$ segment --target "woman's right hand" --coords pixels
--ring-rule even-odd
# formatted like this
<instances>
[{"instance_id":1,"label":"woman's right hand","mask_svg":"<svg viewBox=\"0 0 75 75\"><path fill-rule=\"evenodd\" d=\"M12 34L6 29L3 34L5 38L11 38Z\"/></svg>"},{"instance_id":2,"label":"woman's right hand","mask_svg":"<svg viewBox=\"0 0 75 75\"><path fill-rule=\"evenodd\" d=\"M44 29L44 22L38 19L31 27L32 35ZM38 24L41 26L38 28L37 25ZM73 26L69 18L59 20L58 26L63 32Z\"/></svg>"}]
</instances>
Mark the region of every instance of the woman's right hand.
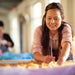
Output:
<instances>
[{"instance_id":1,"label":"woman's right hand","mask_svg":"<svg viewBox=\"0 0 75 75\"><path fill-rule=\"evenodd\" d=\"M38 52L34 52L36 53L33 53L34 58L36 61L43 62L48 64L49 63L53 60L55 60L55 57L49 56L51 55L44 56Z\"/></svg>"},{"instance_id":2,"label":"woman's right hand","mask_svg":"<svg viewBox=\"0 0 75 75\"><path fill-rule=\"evenodd\" d=\"M55 58L49 55L45 56L44 55L43 62L48 64L49 63L54 59L55 59Z\"/></svg>"}]
</instances>

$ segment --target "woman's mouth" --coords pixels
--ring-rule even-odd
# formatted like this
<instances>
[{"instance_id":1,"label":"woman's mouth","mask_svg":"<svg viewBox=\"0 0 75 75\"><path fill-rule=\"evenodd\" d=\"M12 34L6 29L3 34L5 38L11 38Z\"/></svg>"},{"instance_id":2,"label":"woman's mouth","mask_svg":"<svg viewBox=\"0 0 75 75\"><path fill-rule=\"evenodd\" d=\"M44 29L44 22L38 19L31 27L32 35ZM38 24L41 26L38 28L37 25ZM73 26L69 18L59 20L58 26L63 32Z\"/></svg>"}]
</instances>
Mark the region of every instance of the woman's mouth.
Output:
<instances>
[{"instance_id":1,"label":"woman's mouth","mask_svg":"<svg viewBox=\"0 0 75 75\"><path fill-rule=\"evenodd\" d=\"M55 25L50 25L51 28L55 28L57 26Z\"/></svg>"}]
</instances>

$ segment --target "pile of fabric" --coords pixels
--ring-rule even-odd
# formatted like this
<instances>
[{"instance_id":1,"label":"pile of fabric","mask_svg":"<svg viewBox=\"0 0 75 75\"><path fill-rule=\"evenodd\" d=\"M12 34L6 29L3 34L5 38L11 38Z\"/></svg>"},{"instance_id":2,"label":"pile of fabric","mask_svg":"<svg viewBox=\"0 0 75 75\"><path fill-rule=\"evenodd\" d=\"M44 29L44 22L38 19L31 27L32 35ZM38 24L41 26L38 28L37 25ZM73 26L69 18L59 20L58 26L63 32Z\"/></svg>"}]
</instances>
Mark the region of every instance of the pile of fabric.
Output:
<instances>
[{"instance_id":1,"label":"pile of fabric","mask_svg":"<svg viewBox=\"0 0 75 75\"><path fill-rule=\"evenodd\" d=\"M23 59L21 60L26 59L34 59L33 56L32 51L30 54L26 52L25 53L21 53L17 54L8 52L4 52L1 56L0 54L0 60L19 60Z\"/></svg>"}]
</instances>

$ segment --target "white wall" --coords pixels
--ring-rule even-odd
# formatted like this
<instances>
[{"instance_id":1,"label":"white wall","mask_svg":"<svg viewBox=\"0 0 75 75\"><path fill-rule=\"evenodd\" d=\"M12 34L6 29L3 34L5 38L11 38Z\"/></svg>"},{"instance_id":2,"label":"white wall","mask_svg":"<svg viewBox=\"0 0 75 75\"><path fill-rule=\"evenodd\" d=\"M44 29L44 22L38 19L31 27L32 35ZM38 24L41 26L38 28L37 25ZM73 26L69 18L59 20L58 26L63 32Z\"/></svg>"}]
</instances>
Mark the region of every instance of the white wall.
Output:
<instances>
[{"instance_id":1,"label":"white wall","mask_svg":"<svg viewBox=\"0 0 75 75\"><path fill-rule=\"evenodd\" d=\"M61 4L62 4L64 9L65 21L69 23L71 26L73 30L75 36L75 20L74 22L75 18L75 0L61 0Z\"/></svg>"},{"instance_id":2,"label":"white wall","mask_svg":"<svg viewBox=\"0 0 75 75\"><path fill-rule=\"evenodd\" d=\"M73 28L72 26L74 34L75 36L75 0L73 0L73 13L72 11L73 15Z\"/></svg>"}]
</instances>

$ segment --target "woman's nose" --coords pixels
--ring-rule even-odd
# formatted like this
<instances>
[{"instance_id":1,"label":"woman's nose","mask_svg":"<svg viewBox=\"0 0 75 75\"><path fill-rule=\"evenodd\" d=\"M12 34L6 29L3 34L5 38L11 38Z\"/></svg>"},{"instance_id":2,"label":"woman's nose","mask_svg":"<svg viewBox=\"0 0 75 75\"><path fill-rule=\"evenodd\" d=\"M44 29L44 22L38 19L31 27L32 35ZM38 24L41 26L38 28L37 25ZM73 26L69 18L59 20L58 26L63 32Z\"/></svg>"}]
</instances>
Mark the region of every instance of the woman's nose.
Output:
<instances>
[{"instance_id":1,"label":"woman's nose","mask_svg":"<svg viewBox=\"0 0 75 75\"><path fill-rule=\"evenodd\" d=\"M54 19L51 19L51 23L54 23Z\"/></svg>"}]
</instances>

